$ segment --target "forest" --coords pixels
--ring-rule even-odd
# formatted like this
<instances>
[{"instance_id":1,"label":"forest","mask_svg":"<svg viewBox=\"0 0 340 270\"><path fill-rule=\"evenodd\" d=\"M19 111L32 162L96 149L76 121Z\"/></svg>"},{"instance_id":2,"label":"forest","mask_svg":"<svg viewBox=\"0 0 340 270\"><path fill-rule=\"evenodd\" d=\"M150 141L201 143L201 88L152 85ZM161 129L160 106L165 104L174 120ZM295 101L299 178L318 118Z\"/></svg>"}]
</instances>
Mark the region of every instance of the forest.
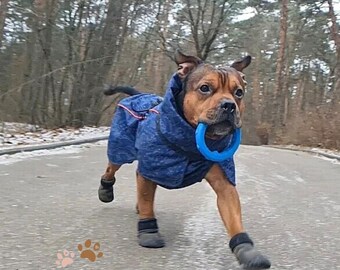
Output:
<instances>
[{"instance_id":1,"label":"forest","mask_svg":"<svg viewBox=\"0 0 340 270\"><path fill-rule=\"evenodd\" d=\"M245 71L248 86L245 98L246 104L243 127L243 143L248 144L287 144L340 149L340 2L333 0L181 0L0 0L0 122L25 122L48 128L71 126L75 127L109 125L116 105L123 95L104 97L103 84L134 86L143 91L163 95L168 81L177 68L173 60L174 51L178 49L187 54L196 55L206 62L218 65L228 65L246 55L252 55L252 63Z\"/></svg>"}]
</instances>

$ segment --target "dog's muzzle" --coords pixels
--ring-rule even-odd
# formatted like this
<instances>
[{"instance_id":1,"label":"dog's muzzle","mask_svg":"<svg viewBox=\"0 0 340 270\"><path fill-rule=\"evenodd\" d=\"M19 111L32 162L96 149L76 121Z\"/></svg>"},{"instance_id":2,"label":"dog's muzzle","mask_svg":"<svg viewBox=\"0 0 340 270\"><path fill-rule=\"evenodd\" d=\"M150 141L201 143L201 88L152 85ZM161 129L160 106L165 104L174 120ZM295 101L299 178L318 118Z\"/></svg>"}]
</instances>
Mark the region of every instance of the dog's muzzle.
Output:
<instances>
[{"instance_id":1,"label":"dog's muzzle","mask_svg":"<svg viewBox=\"0 0 340 270\"><path fill-rule=\"evenodd\" d=\"M235 129L241 127L241 122L238 109L236 103L232 100L227 99L223 99L219 104L220 105L216 108L208 111L207 116L207 121L203 121L208 125L207 133L208 137L216 138L223 137L232 133L233 133Z\"/></svg>"}]
</instances>

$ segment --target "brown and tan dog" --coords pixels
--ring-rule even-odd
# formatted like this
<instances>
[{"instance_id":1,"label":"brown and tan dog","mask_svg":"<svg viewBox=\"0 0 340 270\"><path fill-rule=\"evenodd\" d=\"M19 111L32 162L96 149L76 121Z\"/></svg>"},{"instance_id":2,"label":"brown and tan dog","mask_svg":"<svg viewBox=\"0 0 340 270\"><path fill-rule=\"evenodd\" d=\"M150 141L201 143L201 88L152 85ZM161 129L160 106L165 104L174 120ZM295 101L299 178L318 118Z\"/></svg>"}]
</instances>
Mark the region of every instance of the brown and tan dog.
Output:
<instances>
[{"instance_id":1,"label":"brown and tan dog","mask_svg":"<svg viewBox=\"0 0 340 270\"><path fill-rule=\"evenodd\" d=\"M208 139L215 141L223 140L236 129L242 126L242 115L245 107L243 99L245 92L245 83L242 70L250 64L251 60L250 55L239 61L235 62L229 67L217 68L209 64L205 64L197 57L185 55L177 50L175 56L176 62L179 66L177 77L177 85L181 89L174 94L174 108L180 116L176 121L185 121L194 131L199 122L205 122L208 126L206 135ZM222 163L214 163L202 159L203 166L194 169L202 173L187 181L185 177L181 185L177 186L169 186L169 188L181 188L206 179L217 195L217 204L223 222L230 237L230 247L240 264L246 269L265 269L270 268L270 261L255 248L252 241L243 227L241 215L241 209L238 192L233 181ZM137 201L139 213L138 234L140 246L155 248L164 246L164 241L158 230L157 222L154 211L154 200L157 184L167 187L167 183L159 182L157 177L149 176L142 163L137 172ZM113 153L120 156L127 156L125 161L115 161L114 157L109 157L110 162L106 171L102 178L99 190L99 198L104 202L113 201L113 185L115 181L115 174L122 164L137 160L141 163L148 159L147 152L144 158L138 158L142 155L138 151L151 151L150 147L154 142L152 138L148 138L146 144L150 144L148 148L139 147L137 142L136 156L131 158L125 153L118 153L122 147L116 147ZM140 121L149 121L149 130L156 126L157 117L161 117L168 110L162 102L159 106L153 107L144 118L131 110L121 103L122 112L118 111L115 117L119 117L119 113L131 114ZM170 151L178 152L178 155L184 156L188 155L187 161L190 167L190 152L172 142L180 142L182 138L162 138L161 142L169 146ZM113 94L119 92L124 92L133 96L139 93L135 90L127 87L109 88L105 94ZM119 126L115 127L114 122L111 130L112 140L108 150L119 141L117 130L123 128L123 124L119 121ZM148 169L157 174L157 164ZM133 132L129 136L139 141L138 135ZM171 114L163 121L172 121ZM177 122L173 122L170 127L181 125ZM143 128L137 123L137 130ZM179 130L177 134L181 134L185 130ZM136 122L129 123L129 128ZM164 164L159 160L159 166ZM164 160L165 166L169 166ZM194 158L196 163L200 163Z\"/></svg>"}]
</instances>

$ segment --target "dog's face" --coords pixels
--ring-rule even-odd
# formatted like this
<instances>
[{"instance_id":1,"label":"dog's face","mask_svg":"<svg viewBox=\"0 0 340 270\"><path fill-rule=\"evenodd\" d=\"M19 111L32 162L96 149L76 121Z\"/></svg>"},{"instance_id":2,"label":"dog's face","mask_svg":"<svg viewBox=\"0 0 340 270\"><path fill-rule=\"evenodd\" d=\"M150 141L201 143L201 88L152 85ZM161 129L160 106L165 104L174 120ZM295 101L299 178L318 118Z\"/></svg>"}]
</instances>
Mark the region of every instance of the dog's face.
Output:
<instances>
[{"instance_id":1,"label":"dog's face","mask_svg":"<svg viewBox=\"0 0 340 270\"><path fill-rule=\"evenodd\" d=\"M183 108L184 116L189 123L195 127L201 122L206 123L208 127L206 135L210 138L214 139L218 139L232 133L237 128L242 127L242 115L245 107L243 99L245 92L245 88L246 84L242 70L248 66L252 58L248 56L240 61L232 63L231 67L216 68L208 64L202 64L194 65L191 71L187 73L183 81L185 89L185 94L183 104Z\"/></svg>"}]
</instances>

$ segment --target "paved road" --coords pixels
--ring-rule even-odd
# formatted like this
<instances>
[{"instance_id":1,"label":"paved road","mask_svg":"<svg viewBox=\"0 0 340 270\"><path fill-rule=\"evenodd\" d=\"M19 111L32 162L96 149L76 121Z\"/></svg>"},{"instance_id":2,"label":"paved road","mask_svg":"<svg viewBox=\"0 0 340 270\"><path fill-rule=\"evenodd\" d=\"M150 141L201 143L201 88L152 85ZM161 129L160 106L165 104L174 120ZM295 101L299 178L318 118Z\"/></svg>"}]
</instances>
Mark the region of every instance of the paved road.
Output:
<instances>
[{"instance_id":1,"label":"paved road","mask_svg":"<svg viewBox=\"0 0 340 270\"><path fill-rule=\"evenodd\" d=\"M17 269L56 269L57 253L66 249L75 253L72 263L64 269L99 269L103 270L196 269L239 269L227 246L228 242L215 205L215 196L208 185L204 182L183 190L173 191L158 189L156 207L161 231L167 241L167 245L164 249L150 250L139 247L136 243L136 225L137 217L134 212L135 198L135 165L127 165L120 171L116 188L116 199L114 203L104 204L98 201L97 196L98 181L106 162L105 149L102 145L83 146L77 151L63 154L31 157L8 165L0 165L0 269L8 270ZM273 265L272 269L313 270L340 269L340 164L302 153L259 147L243 146L237 155L237 174L244 214L245 225L259 248L271 258ZM100 243L100 248L94 254L101 252L105 255L94 262L79 257L77 245L81 243L84 251L87 238L92 240L91 249L96 242Z\"/></svg>"}]
</instances>

